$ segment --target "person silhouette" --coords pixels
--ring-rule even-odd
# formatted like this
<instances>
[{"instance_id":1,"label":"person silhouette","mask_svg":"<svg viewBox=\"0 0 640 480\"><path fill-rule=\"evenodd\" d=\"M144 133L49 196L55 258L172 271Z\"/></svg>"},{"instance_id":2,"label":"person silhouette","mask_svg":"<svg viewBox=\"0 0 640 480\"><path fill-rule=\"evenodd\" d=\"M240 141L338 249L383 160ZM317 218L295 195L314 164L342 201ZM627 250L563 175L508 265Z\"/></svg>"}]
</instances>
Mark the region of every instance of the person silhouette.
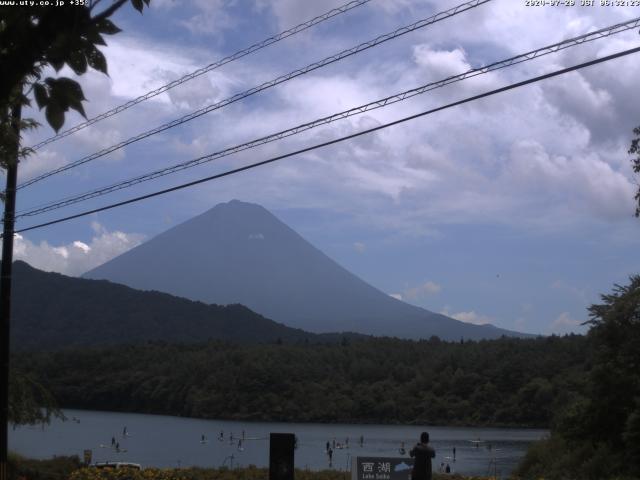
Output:
<instances>
[{"instance_id":1,"label":"person silhouette","mask_svg":"<svg viewBox=\"0 0 640 480\"><path fill-rule=\"evenodd\" d=\"M420 441L410 450L410 456L415 459L413 469L411 475L411 480L432 480L432 468L431 459L435 457L435 451L429 444L429 434L426 432L422 432L420 436Z\"/></svg>"}]
</instances>

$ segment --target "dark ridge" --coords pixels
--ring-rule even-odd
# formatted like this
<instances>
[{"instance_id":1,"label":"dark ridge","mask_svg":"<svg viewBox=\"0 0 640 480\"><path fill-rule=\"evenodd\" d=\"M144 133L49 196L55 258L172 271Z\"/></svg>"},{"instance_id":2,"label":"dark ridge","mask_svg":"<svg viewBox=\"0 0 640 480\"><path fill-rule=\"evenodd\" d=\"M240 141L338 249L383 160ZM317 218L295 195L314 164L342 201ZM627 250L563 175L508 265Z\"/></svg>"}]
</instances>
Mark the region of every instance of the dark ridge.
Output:
<instances>
[{"instance_id":1,"label":"dark ridge","mask_svg":"<svg viewBox=\"0 0 640 480\"><path fill-rule=\"evenodd\" d=\"M338 343L344 338L352 340L363 336L348 333L319 335L288 327L268 319L239 304L223 306L206 304L155 291L140 291L104 280L92 280L68 277L57 273L49 273L38 270L21 261L15 261L14 266L14 279L12 295L11 341L13 350L56 350L67 347L146 343L150 341L162 341L174 343L194 343L216 340L238 343Z\"/></svg>"}]
</instances>

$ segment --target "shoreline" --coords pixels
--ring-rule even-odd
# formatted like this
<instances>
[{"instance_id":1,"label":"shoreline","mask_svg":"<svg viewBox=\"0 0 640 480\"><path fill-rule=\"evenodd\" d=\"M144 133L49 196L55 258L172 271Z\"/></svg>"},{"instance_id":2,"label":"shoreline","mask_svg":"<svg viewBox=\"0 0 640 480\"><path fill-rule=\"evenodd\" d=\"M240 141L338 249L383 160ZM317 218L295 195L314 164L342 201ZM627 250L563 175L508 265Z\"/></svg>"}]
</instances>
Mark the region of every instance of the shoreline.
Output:
<instances>
[{"instance_id":1,"label":"shoreline","mask_svg":"<svg viewBox=\"0 0 640 480\"><path fill-rule=\"evenodd\" d=\"M139 411L121 410L106 410L77 407L73 407L61 406L60 411L69 410L106 413L140 415L173 417L175 418L208 421L221 422L241 422L249 424L270 423L296 424L303 425L343 425L366 426L378 425L385 426L397 426L420 427L429 428L433 427L442 428L462 429L467 428L490 429L498 429L550 431L550 426L540 426L509 424L470 424L456 423L452 424L438 423L394 422L379 420L356 422L344 420L303 421L294 419L286 420L279 419L245 418L221 418L199 417L186 416L172 413L160 413Z\"/></svg>"}]
</instances>

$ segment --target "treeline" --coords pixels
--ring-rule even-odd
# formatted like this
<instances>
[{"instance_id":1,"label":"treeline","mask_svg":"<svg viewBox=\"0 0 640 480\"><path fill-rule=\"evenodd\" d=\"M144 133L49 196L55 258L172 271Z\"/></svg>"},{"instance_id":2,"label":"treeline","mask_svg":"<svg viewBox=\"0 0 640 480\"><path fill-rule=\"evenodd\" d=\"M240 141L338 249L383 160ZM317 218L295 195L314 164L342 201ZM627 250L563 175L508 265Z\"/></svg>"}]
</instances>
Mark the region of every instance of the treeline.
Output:
<instances>
[{"instance_id":1,"label":"treeline","mask_svg":"<svg viewBox=\"0 0 640 480\"><path fill-rule=\"evenodd\" d=\"M478 342L448 343L435 339L417 342L393 339L344 340L341 344L307 345L268 344L242 345L214 342L197 345L150 343L145 345L66 350L48 353L15 354L12 364L34 377L50 390L62 407L163 414L217 419L313 422L361 422L427 424L434 425L549 426L554 413L581 393L585 376L590 367L588 339L575 335L530 339L505 338Z\"/></svg>"},{"instance_id":2,"label":"treeline","mask_svg":"<svg viewBox=\"0 0 640 480\"><path fill-rule=\"evenodd\" d=\"M582 388L574 392L574 399L558 410L549 439L539 443L530 449L518 472L523 478L570 479L640 479L640 276L633 276L627 286L615 286L612 294L602 295L602 303L589 307L591 327L587 337L591 352L591 366Z\"/></svg>"}]
</instances>

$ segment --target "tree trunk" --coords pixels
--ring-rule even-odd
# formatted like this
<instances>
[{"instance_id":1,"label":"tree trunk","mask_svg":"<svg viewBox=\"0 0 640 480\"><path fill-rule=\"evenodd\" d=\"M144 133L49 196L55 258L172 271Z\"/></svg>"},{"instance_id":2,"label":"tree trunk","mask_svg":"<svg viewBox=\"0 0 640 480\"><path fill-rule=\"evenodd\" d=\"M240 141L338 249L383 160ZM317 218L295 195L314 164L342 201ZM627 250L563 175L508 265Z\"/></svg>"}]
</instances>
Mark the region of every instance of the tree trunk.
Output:
<instances>
[{"instance_id":1,"label":"tree trunk","mask_svg":"<svg viewBox=\"0 0 640 480\"><path fill-rule=\"evenodd\" d=\"M21 104L12 108L12 126L16 135L15 149L11 152L12 158L7 161L7 175L5 195L4 228L2 242L2 262L0 272L0 314L1 328L0 332L1 358L0 387L1 391L0 406L0 423L2 430L0 437L0 480L6 480L8 476L7 466L9 414L9 382L10 340L11 282L13 255L14 225L18 159L18 153L20 145L20 134Z\"/></svg>"}]
</instances>

